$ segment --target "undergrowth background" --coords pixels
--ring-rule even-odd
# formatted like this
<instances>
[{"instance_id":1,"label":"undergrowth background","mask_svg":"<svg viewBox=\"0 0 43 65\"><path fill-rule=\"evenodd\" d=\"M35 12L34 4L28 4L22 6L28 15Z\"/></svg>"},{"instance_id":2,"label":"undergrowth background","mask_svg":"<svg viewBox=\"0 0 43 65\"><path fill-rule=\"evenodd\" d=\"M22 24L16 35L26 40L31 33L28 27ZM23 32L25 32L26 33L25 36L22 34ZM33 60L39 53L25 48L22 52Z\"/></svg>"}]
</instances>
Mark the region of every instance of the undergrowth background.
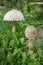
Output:
<instances>
[{"instance_id":1,"label":"undergrowth background","mask_svg":"<svg viewBox=\"0 0 43 65\"><path fill-rule=\"evenodd\" d=\"M38 39L34 39L34 47L35 53L34 54L30 56L29 53L28 44L28 40L25 36L25 31L26 27L30 25L34 25L36 28L38 30L42 28L43 28L43 18L40 16L39 11L39 7L34 6L30 6L30 12L28 12L24 7L24 11L21 11L21 9L19 9L23 14L25 18L25 19L26 20L17 22L16 30L16 34L13 34L11 30L12 30L12 22L9 22L3 21L3 18L6 12L10 10L10 8L8 8L0 9L0 65L43 65L43 43L42 45L43 42L42 41Z\"/></svg>"}]
</instances>

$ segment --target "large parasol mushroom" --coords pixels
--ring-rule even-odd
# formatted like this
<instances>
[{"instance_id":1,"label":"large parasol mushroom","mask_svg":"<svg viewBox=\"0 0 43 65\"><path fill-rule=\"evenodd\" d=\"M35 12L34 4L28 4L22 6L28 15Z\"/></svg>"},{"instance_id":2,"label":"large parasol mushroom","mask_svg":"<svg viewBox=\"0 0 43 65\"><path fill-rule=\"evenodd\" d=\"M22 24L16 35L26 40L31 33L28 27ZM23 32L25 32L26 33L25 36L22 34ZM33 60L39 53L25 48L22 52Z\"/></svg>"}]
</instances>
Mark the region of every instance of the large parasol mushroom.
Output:
<instances>
[{"instance_id":1,"label":"large parasol mushroom","mask_svg":"<svg viewBox=\"0 0 43 65\"><path fill-rule=\"evenodd\" d=\"M13 25L12 23L12 32L15 33L16 26L16 22L19 21L24 20L24 16L23 15L19 10L13 9L9 11L5 14L4 19L4 21L12 21Z\"/></svg>"}]
</instances>

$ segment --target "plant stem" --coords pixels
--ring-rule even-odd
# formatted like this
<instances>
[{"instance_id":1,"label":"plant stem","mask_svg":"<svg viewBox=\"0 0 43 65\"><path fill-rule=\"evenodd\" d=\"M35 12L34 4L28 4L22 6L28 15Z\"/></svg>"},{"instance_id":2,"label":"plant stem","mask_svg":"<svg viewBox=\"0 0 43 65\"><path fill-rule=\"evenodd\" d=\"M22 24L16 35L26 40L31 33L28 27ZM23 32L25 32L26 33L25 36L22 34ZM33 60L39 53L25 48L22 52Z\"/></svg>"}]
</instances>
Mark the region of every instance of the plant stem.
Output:
<instances>
[{"instance_id":1,"label":"plant stem","mask_svg":"<svg viewBox=\"0 0 43 65\"><path fill-rule=\"evenodd\" d=\"M16 24L17 23L13 22L12 27L12 33L14 33L15 35L16 29Z\"/></svg>"},{"instance_id":2,"label":"plant stem","mask_svg":"<svg viewBox=\"0 0 43 65\"><path fill-rule=\"evenodd\" d=\"M30 55L34 53L33 41L33 39L29 39L29 51Z\"/></svg>"}]
</instances>

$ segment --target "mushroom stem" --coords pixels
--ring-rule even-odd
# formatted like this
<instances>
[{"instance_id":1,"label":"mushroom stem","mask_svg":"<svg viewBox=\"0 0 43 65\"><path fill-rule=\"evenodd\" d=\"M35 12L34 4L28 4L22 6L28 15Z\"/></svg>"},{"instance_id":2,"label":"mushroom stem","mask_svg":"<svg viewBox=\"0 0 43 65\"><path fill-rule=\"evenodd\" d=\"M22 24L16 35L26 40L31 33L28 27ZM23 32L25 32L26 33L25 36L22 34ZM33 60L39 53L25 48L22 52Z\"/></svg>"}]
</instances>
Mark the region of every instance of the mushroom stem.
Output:
<instances>
[{"instance_id":1,"label":"mushroom stem","mask_svg":"<svg viewBox=\"0 0 43 65\"><path fill-rule=\"evenodd\" d=\"M30 55L34 53L33 41L33 39L29 39L29 51Z\"/></svg>"},{"instance_id":2,"label":"mushroom stem","mask_svg":"<svg viewBox=\"0 0 43 65\"><path fill-rule=\"evenodd\" d=\"M12 33L14 33L15 35L16 29L16 24L17 23L13 22L12 27Z\"/></svg>"}]
</instances>

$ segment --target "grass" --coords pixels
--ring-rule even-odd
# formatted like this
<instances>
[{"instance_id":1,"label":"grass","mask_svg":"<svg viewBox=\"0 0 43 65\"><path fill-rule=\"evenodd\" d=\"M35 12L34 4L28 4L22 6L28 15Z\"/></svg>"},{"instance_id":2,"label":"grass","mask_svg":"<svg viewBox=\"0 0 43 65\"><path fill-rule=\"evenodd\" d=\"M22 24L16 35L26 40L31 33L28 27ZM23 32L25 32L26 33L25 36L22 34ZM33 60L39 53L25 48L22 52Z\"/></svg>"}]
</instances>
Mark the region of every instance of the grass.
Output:
<instances>
[{"instance_id":1,"label":"grass","mask_svg":"<svg viewBox=\"0 0 43 65\"><path fill-rule=\"evenodd\" d=\"M41 19L39 19L35 10L32 10L29 14L27 11L23 12L25 19L24 21L21 21L17 23L16 32L16 34L13 34L11 31L12 27L12 23L11 22L7 22L3 21L4 14L9 10L4 9L2 10L0 10L0 65L43 65L43 46L40 45L42 44L41 40L37 39L37 41L35 38L34 43L34 47L35 53L32 55L31 56L29 55L28 42L27 37L26 39L25 35L24 31L25 33L25 28L30 25L33 25L37 28L35 29L39 29L43 28L43 19L39 18Z\"/></svg>"}]
</instances>

